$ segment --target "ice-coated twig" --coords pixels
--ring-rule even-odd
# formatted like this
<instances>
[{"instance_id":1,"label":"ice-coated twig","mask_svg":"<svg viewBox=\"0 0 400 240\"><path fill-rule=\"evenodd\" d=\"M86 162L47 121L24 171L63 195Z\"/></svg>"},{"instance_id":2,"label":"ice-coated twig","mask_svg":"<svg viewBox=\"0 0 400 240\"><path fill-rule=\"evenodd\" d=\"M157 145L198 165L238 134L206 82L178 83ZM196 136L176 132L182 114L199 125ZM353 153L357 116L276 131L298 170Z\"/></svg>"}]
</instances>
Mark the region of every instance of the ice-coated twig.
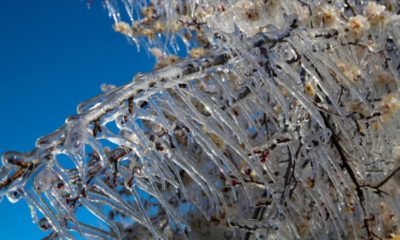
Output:
<instances>
[{"instance_id":1,"label":"ice-coated twig","mask_svg":"<svg viewBox=\"0 0 400 240\"><path fill-rule=\"evenodd\" d=\"M157 57L157 70L147 74L138 74L129 84L114 88L79 105L76 115L68 118L65 124L53 133L37 140L35 149L28 153L8 152L3 155L0 171L0 198L7 196L12 203L23 197L32 208L33 217L43 230L51 230L49 238L73 239L72 230L87 238L114 239L152 238L159 239L268 239L276 237L286 239L311 239L386 238L399 235L399 158L400 76L399 4L393 1L369 2L350 0L322 1L158 1L104 0L105 5L115 22L114 29L147 49ZM84 209L105 224L93 225L79 213ZM173 55L179 53L178 39L182 40L190 57L181 59ZM129 23L123 21L121 11L126 11Z\"/></svg>"}]
</instances>

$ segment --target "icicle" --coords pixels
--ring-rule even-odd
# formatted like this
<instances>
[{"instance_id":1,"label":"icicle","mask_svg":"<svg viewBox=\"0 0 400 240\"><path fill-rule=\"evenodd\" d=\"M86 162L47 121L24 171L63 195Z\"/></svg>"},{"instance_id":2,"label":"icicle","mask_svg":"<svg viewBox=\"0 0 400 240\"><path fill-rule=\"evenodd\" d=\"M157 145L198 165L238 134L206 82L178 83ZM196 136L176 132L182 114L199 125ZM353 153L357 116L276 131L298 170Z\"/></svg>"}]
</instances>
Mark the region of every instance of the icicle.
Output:
<instances>
[{"instance_id":1,"label":"icicle","mask_svg":"<svg viewBox=\"0 0 400 240\"><path fill-rule=\"evenodd\" d=\"M108 220L106 216L102 213L101 209L94 204L89 200L84 198L80 198L82 199L80 200L83 206L87 209L95 216L100 220L109 225L113 232L114 232L113 237L114 238L119 240L122 239L121 236L121 234L118 228L112 221Z\"/></svg>"},{"instance_id":2,"label":"icicle","mask_svg":"<svg viewBox=\"0 0 400 240\"><path fill-rule=\"evenodd\" d=\"M49 237L72 239L71 231L77 231L82 237L103 239L142 238L228 238L234 229L234 238L299 238L328 239L327 233L337 238L356 238L387 237L396 227L385 214L389 212L398 219L398 193L394 179L400 154L398 150L400 105L398 95L400 79L397 68L400 63L399 22L398 13L400 5L394 2L369 3L354 1L325 4L313 1L189 1L105 0L104 4L115 24L113 29L158 57L157 70L147 74L139 74L127 85L110 89L78 106L76 115L69 118L64 125L51 134L38 139L32 152L24 153L8 152L4 154L0 171L0 201L5 195L13 203L24 197L30 207L33 219L43 229L52 230ZM108 231L80 222L76 215L80 208L86 208L110 227ZM379 208L373 208L377 201L382 202ZM62 161L64 154L72 161ZM372 215L377 219L373 222L367 218ZM179 57L166 55L179 52Z\"/></svg>"},{"instance_id":3,"label":"icicle","mask_svg":"<svg viewBox=\"0 0 400 240\"><path fill-rule=\"evenodd\" d=\"M141 200L141 196L139 194L136 189L136 186L132 185L133 186L129 186L129 184L125 182L125 184L127 188L135 198L135 201L138 207L140 212L144 219L146 223L146 225L151 232L154 238L163 239L166 237L162 237L161 233L153 226L153 224L149 218Z\"/></svg>"}]
</instances>

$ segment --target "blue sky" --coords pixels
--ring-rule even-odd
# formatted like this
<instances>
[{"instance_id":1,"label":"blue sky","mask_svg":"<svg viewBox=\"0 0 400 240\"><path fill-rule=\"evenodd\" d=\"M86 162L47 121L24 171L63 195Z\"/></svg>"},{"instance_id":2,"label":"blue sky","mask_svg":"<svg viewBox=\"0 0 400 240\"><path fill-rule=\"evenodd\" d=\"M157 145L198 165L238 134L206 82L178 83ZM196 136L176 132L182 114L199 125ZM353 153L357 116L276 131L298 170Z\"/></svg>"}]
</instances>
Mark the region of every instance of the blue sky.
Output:
<instances>
[{"instance_id":1,"label":"blue sky","mask_svg":"<svg viewBox=\"0 0 400 240\"><path fill-rule=\"evenodd\" d=\"M113 31L112 22L99 0L89 10L85 0L46 0L42 1L22 0L3 0L0 9L0 128L0 154L7 150L28 151L32 149L37 138L52 132L64 123L66 117L75 113L77 104L100 93L100 84L107 83L121 85L130 81L135 73L152 71L153 63L144 51L138 53L135 46L129 44L125 37ZM32 222L28 208L22 200L16 204L10 204L6 198L0 204L0 239L39 239L45 235Z\"/></svg>"}]
</instances>

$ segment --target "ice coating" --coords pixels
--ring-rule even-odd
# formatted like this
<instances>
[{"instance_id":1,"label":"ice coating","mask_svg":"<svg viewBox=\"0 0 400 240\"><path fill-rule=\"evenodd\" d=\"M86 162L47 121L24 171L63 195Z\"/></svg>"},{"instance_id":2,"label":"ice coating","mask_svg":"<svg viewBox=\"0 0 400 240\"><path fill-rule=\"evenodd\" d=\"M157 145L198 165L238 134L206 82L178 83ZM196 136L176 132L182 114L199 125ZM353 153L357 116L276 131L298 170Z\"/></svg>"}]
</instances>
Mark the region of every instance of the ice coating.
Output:
<instances>
[{"instance_id":1,"label":"ice coating","mask_svg":"<svg viewBox=\"0 0 400 240\"><path fill-rule=\"evenodd\" d=\"M0 172L0 198L6 196L13 203L23 197L32 208L32 217L41 228L50 232L49 237L57 239L74 239L73 231L87 238L110 239L301 239L361 239L386 238L399 235L400 192L399 181L400 162L399 137L400 98L399 89L400 52L398 3L391 1L375 4L352 1L336 1L332 4L315 1L150 1L106 1L105 6L116 23L115 29L147 48L157 47L167 55L176 52L177 38L183 38L189 53L194 45L198 51L187 58L169 64L151 73L138 75L128 84L110 90L79 105L76 115L68 118L65 124L53 133L37 140L35 149L28 153L7 152L3 157ZM105 225L97 226L80 217L78 212L84 208ZM123 10L127 12L129 23L122 21Z\"/></svg>"}]
</instances>

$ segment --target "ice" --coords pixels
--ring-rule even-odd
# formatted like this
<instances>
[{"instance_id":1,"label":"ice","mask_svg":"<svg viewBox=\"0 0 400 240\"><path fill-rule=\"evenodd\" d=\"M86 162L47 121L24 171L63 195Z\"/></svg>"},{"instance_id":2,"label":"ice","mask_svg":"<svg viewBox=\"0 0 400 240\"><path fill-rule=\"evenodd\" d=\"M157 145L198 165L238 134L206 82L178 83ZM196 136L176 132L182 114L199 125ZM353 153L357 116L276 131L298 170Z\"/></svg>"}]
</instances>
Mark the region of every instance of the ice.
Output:
<instances>
[{"instance_id":1,"label":"ice","mask_svg":"<svg viewBox=\"0 0 400 240\"><path fill-rule=\"evenodd\" d=\"M113 88L79 105L76 115L69 117L64 125L50 135L37 139L35 149L27 153L8 152L3 155L0 171L0 199L6 196L13 203L24 197L30 207L34 221L53 238L72 238L71 230L87 238L110 239L152 238L159 239L227 239L231 237L241 239L320 239L387 238L392 234L397 234L399 213L399 127L400 107L398 67L400 63L399 4L392 1L373 3L339 0L332 3L315 1L158 1L106 0L104 4L115 24L114 29L166 61L151 73L137 74L132 81L123 86ZM108 227L93 226L76 215L84 207ZM190 56L170 57L171 52L183 55L181 39ZM353 24L358 21L365 24L362 30ZM363 14L367 16L351 18Z\"/></svg>"}]
</instances>

